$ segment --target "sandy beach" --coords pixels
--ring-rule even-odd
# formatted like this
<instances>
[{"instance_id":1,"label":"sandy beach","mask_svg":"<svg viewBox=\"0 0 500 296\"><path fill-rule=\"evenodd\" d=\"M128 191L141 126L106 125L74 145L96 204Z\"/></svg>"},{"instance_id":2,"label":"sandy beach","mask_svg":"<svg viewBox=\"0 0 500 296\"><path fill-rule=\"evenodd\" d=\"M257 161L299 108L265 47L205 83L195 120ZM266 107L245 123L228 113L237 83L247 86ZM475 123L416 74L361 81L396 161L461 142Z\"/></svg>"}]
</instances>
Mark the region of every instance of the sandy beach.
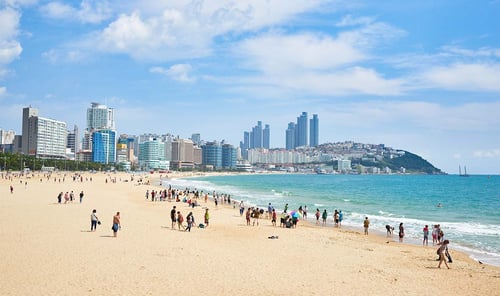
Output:
<instances>
[{"instance_id":1,"label":"sandy beach","mask_svg":"<svg viewBox=\"0 0 500 296\"><path fill-rule=\"evenodd\" d=\"M53 173L50 180L37 173L27 178L0 179L0 272L0 294L5 295L269 295L383 295L500 295L500 268L476 262L464 254L454 251L451 269L437 268L436 246L427 247L398 243L376 234L363 235L360 222L360 229L340 229L302 223L295 229L272 227L270 220L261 219L259 227L246 226L245 220L233 206L220 205L216 208L211 200L192 209L184 202L151 202L145 198L146 190L161 189L144 183L156 184L158 175L144 176L142 185L137 182L138 176L131 182L129 174L82 173L83 182L71 179L72 173ZM197 225L203 222L204 206L210 209L210 225L206 229L194 228L190 233L171 228L170 211L174 205L186 216L192 210ZM122 227L115 239L111 229L113 216L118 210L121 214ZM57 202L58 193L73 190L76 200L66 204ZM95 208L101 223L95 232L90 232L90 214ZM78 195L82 190L85 196L80 204ZM11 184L15 192L10 193ZM279 239L268 239L275 235Z\"/></svg>"}]
</instances>

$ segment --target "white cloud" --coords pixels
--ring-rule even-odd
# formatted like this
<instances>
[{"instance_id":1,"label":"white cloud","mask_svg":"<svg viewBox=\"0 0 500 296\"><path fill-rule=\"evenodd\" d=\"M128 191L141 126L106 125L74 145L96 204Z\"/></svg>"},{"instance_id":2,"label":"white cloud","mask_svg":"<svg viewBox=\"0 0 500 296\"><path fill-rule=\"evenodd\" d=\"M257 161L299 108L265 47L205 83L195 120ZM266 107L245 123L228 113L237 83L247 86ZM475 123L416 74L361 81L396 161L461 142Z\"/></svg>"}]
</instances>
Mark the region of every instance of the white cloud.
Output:
<instances>
[{"instance_id":1,"label":"white cloud","mask_svg":"<svg viewBox=\"0 0 500 296\"><path fill-rule=\"evenodd\" d=\"M0 78L6 75L8 71L5 67L5 65L10 64L14 60L20 56L22 52L22 48L20 43L16 39L18 35L18 30L20 18L20 13L12 8L7 7L0 10Z\"/></svg>"},{"instance_id":2,"label":"white cloud","mask_svg":"<svg viewBox=\"0 0 500 296\"><path fill-rule=\"evenodd\" d=\"M224 36L228 34L238 34L257 31L267 27L277 25L292 19L300 14L317 9L331 2L327 0L304 1L292 0L286 2L261 0L221 1L194 1L181 0L177 1L141 1L140 6L135 3L124 3L119 8L121 12L118 17L104 28L89 35L81 42L77 42L73 46L90 50L97 50L105 52L125 54L139 60L168 61L179 59L204 57L212 53L215 38Z\"/></svg>"},{"instance_id":3,"label":"white cloud","mask_svg":"<svg viewBox=\"0 0 500 296\"><path fill-rule=\"evenodd\" d=\"M460 63L456 63L448 66L437 66L429 69L420 74L419 82L423 88L437 88L451 90L474 91L487 91L500 92L500 63L475 63L468 64Z\"/></svg>"},{"instance_id":4,"label":"white cloud","mask_svg":"<svg viewBox=\"0 0 500 296\"><path fill-rule=\"evenodd\" d=\"M478 150L474 152L474 157L479 158L500 158L500 149L493 149L491 150Z\"/></svg>"},{"instance_id":5,"label":"white cloud","mask_svg":"<svg viewBox=\"0 0 500 296\"><path fill-rule=\"evenodd\" d=\"M0 88L0 97L4 96L7 92L7 88L3 86L1 87Z\"/></svg>"},{"instance_id":6,"label":"white cloud","mask_svg":"<svg viewBox=\"0 0 500 296\"><path fill-rule=\"evenodd\" d=\"M111 9L107 1L99 1L83 0L77 9L68 4L59 2L50 2L40 8L41 12L47 17L57 19L61 19L69 21L78 21L82 23L89 23L96 24L108 19L111 15Z\"/></svg>"},{"instance_id":7,"label":"white cloud","mask_svg":"<svg viewBox=\"0 0 500 296\"><path fill-rule=\"evenodd\" d=\"M151 73L156 73L168 76L169 77L174 80L182 82L195 82L193 81L197 80L189 75L192 70L192 69L191 65L187 64L177 64L172 66L167 69L160 67L152 67L150 70Z\"/></svg>"},{"instance_id":8,"label":"white cloud","mask_svg":"<svg viewBox=\"0 0 500 296\"><path fill-rule=\"evenodd\" d=\"M249 59L250 66L254 67L266 73L281 73L291 71L316 70L329 70L360 61L366 58L364 53L351 44L347 42L333 38L329 36L310 33L305 33L293 35L282 35L274 33L264 35L242 41L234 50L235 54L242 56L243 59Z\"/></svg>"},{"instance_id":9,"label":"white cloud","mask_svg":"<svg viewBox=\"0 0 500 296\"><path fill-rule=\"evenodd\" d=\"M354 26L361 25L367 25L374 22L376 18L368 17L354 17L351 15L347 15L335 24L337 25L335 26L340 27Z\"/></svg>"},{"instance_id":10,"label":"white cloud","mask_svg":"<svg viewBox=\"0 0 500 296\"><path fill-rule=\"evenodd\" d=\"M39 1L37 0L0 0L0 4L3 4L7 6L12 7L18 8L22 6L27 6L35 4Z\"/></svg>"}]
</instances>

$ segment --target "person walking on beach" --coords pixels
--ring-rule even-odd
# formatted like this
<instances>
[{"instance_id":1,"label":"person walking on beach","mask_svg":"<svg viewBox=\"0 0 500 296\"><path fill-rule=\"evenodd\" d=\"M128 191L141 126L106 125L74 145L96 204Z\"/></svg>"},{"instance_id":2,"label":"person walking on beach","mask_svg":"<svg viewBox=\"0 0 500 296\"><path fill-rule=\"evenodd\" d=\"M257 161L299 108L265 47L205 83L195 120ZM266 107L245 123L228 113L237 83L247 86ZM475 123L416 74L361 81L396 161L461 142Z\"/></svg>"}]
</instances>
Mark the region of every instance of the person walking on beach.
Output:
<instances>
[{"instance_id":1,"label":"person walking on beach","mask_svg":"<svg viewBox=\"0 0 500 296\"><path fill-rule=\"evenodd\" d=\"M402 221L399 226L399 242L402 243L403 243L404 233L404 227Z\"/></svg>"},{"instance_id":2,"label":"person walking on beach","mask_svg":"<svg viewBox=\"0 0 500 296\"><path fill-rule=\"evenodd\" d=\"M273 207L271 215L272 217L271 221L273 226L276 227L276 223L277 215L275 210Z\"/></svg>"},{"instance_id":3,"label":"person walking on beach","mask_svg":"<svg viewBox=\"0 0 500 296\"><path fill-rule=\"evenodd\" d=\"M369 217L365 217L364 224L363 222L364 230L364 234L367 235L368 235L368 230L370 222L368 218Z\"/></svg>"},{"instance_id":4,"label":"person walking on beach","mask_svg":"<svg viewBox=\"0 0 500 296\"><path fill-rule=\"evenodd\" d=\"M120 212L117 212L115 216L113 216L113 227L112 225L113 235L115 237L117 237L117 233L120 228L121 230L120 216Z\"/></svg>"},{"instance_id":5,"label":"person walking on beach","mask_svg":"<svg viewBox=\"0 0 500 296\"><path fill-rule=\"evenodd\" d=\"M186 218L187 224L187 229L186 227L185 231L189 231L190 232L192 225L194 221L193 214L191 211L187 216Z\"/></svg>"},{"instance_id":6,"label":"person walking on beach","mask_svg":"<svg viewBox=\"0 0 500 296\"><path fill-rule=\"evenodd\" d=\"M92 213L91 214L91 232L95 231L96 229L96 227L98 223L100 224L99 220L96 214L96 209L93 209Z\"/></svg>"},{"instance_id":7,"label":"person walking on beach","mask_svg":"<svg viewBox=\"0 0 500 296\"><path fill-rule=\"evenodd\" d=\"M185 231L185 228L183 224L182 224L184 220L184 218L180 211L177 211L177 217L178 229L181 230L181 226Z\"/></svg>"},{"instance_id":8,"label":"person walking on beach","mask_svg":"<svg viewBox=\"0 0 500 296\"><path fill-rule=\"evenodd\" d=\"M327 213L326 208L323 212L322 217L322 225L325 226L326 224L327 217Z\"/></svg>"},{"instance_id":9,"label":"person walking on beach","mask_svg":"<svg viewBox=\"0 0 500 296\"><path fill-rule=\"evenodd\" d=\"M58 200L59 205L62 201L63 192L60 192L58 195L57 200L58 198Z\"/></svg>"},{"instance_id":10,"label":"person walking on beach","mask_svg":"<svg viewBox=\"0 0 500 296\"><path fill-rule=\"evenodd\" d=\"M428 236L429 232L428 225L425 225L424 229L423 227L423 244L424 246L428 246Z\"/></svg>"},{"instance_id":11,"label":"person walking on beach","mask_svg":"<svg viewBox=\"0 0 500 296\"><path fill-rule=\"evenodd\" d=\"M209 210L210 209L206 208L204 217L205 227L208 227L209 225L209 218L210 218L209 214Z\"/></svg>"},{"instance_id":12,"label":"person walking on beach","mask_svg":"<svg viewBox=\"0 0 500 296\"><path fill-rule=\"evenodd\" d=\"M242 216L244 212L244 205L243 201L241 201L239 206L240 208L239 207L240 216Z\"/></svg>"},{"instance_id":13,"label":"person walking on beach","mask_svg":"<svg viewBox=\"0 0 500 296\"><path fill-rule=\"evenodd\" d=\"M171 223L171 227L173 230L176 222L176 206L173 206L172 210L170 212L171 222L172 224Z\"/></svg>"},{"instance_id":14,"label":"person walking on beach","mask_svg":"<svg viewBox=\"0 0 500 296\"><path fill-rule=\"evenodd\" d=\"M319 219L321 215L319 208L318 207L315 214L316 220L316 225L319 225Z\"/></svg>"},{"instance_id":15,"label":"person walking on beach","mask_svg":"<svg viewBox=\"0 0 500 296\"><path fill-rule=\"evenodd\" d=\"M11 184L10 186L10 193L13 194L14 190L14 188Z\"/></svg>"},{"instance_id":16,"label":"person walking on beach","mask_svg":"<svg viewBox=\"0 0 500 296\"><path fill-rule=\"evenodd\" d=\"M439 256L439 261L438 268L440 268L442 263L444 262L447 268L450 269L450 268L447 263L446 260L445 252L449 243L449 241L447 240L442 241L444 242L440 242L436 245L440 245L440 246L437 251L437 253Z\"/></svg>"},{"instance_id":17,"label":"person walking on beach","mask_svg":"<svg viewBox=\"0 0 500 296\"><path fill-rule=\"evenodd\" d=\"M79 195L80 201L81 204L84 196L84 192L82 190Z\"/></svg>"},{"instance_id":18,"label":"person walking on beach","mask_svg":"<svg viewBox=\"0 0 500 296\"><path fill-rule=\"evenodd\" d=\"M435 225L433 227L432 235L433 241L433 245L436 245L438 242L438 238L437 240L438 234L438 227L439 226Z\"/></svg>"}]
</instances>

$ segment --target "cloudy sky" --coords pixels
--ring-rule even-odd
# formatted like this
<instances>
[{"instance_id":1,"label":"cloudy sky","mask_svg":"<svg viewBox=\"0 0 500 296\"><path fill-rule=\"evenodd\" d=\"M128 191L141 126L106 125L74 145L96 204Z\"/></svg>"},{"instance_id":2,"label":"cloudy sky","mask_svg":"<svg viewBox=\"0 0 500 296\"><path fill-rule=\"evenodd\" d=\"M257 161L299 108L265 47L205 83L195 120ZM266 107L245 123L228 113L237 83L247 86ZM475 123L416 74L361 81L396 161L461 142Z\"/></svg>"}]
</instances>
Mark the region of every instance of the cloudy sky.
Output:
<instances>
[{"instance_id":1,"label":"cloudy sky","mask_svg":"<svg viewBox=\"0 0 500 296\"><path fill-rule=\"evenodd\" d=\"M69 126L85 127L86 111L91 102L100 102L114 108L118 133L171 133L185 138L200 132L203 140L224 140L237 146L244 132L260 121L271 126L271 147L284 147L287 124L295 120L303 110L320 118L320 143L352 140L359 142L385 145L419 154L447 173L457 173L459 165L466 165L469 173L500 174L500 4L498 0L403 1L241 0L152 0L66 1L0 0L0 128L21 133L22 108L29 105L39 109L40 116L66 121Z\"/></svg>"}]
</instances>

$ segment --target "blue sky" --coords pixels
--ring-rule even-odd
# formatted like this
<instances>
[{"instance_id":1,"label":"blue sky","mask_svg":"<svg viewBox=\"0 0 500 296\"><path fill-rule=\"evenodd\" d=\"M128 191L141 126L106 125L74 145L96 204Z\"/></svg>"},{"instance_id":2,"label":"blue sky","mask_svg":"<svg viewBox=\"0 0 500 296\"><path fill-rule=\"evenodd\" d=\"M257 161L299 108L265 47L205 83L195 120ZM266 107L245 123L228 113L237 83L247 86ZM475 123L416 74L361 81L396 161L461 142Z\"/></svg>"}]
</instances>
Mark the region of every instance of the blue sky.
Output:
<instances>
[{"instance_id":1,"label":"blue sky","mask_svg":"<svg viewBox=\"0 0 500 296\"><path fill-rule=\"evenodd\" d=\"M417 153L447 173L458 173L458 165L466 165L470 173L500 174L500 0L482 1L322 1L222 0L68 1L0 0L0 128L20 133L22 108L28 105L38 108L40 115L84 128L86 111L91 102L101 102L114 109L118 133L171 133L185 138L200 132L203 140L223 140L237 146L245 130L250 130L258 120L271 125L271 147L284 147L286 126L304 111L320 118L320 143L350 140L389 146Z\"/></svg>"}]
</instances>

